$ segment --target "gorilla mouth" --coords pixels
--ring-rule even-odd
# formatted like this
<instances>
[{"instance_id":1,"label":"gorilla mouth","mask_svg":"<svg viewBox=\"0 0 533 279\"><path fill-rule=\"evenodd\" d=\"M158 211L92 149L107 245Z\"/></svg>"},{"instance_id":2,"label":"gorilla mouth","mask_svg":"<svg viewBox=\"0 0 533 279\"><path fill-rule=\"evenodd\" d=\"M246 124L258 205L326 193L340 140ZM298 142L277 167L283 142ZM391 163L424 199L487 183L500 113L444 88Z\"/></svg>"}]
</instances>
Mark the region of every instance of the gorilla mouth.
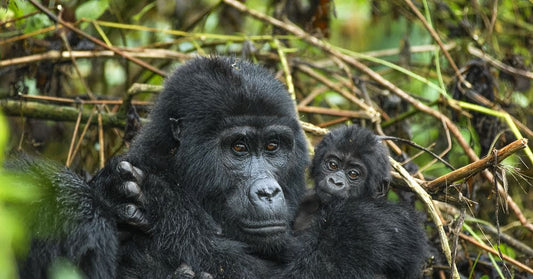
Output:
<instances>
[{"instance_id":1,"label":"gorilla mouth","mask_svg":"<svg viewBox=\"0 0 533 279\"><path fill-rule=\"evenodd\" d=\"M270 236L271 235L283 233L286 231L287 227L285 222L271 222L269 223L247 223L242 225L242 230L246 233L256 235L266 235Z\"/></svg>"},{"instance_id":2,"label":"gorilla mouth","mask_svg":"<svg viewBox=\"0 0 533 279\"><path fill-rule=\"evenodd\" d=\"M322 189L320 189L317 191L317 195L322 199L322 201L326 202L332 199L334 195L334 194L329 192Z\"/></svg>"}]
</instances>

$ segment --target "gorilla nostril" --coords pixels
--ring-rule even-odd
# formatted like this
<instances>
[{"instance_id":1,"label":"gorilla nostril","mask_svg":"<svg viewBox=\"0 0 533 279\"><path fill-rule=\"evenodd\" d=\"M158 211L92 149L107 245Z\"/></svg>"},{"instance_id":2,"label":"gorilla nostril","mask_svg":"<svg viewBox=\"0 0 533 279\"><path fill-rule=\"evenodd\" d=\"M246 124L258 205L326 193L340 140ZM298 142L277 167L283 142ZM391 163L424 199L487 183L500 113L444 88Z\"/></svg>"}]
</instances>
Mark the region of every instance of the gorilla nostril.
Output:
<instances>
[{"instance_id":1,"label":"gorilla nostril","mask_svg":"<svg viewBox=\"0 0 533 279\"><path fill-rule=\"evenodd\" d=\"M256 193L260 200L261 199L265 199L269 201L272 201L272 198L276 197L281 191L279 188L275 188L273 189L261 189L256 192Z\"/></svg>"},{"instance_id":2,"label":"gorilla nostril","mask_svg":"<svg viewBox=\"0 0 533 279\"><path fill-rule=\"evenodd\" d=\"M267 210L272 211L273 209L278 210L284 206L285 206L285 202L284 193L281 187L275 179L271 178L261 179L254 181L250 187L249 192L249 199L258 209L263 210Z\"/></svg>"}]
</instances>

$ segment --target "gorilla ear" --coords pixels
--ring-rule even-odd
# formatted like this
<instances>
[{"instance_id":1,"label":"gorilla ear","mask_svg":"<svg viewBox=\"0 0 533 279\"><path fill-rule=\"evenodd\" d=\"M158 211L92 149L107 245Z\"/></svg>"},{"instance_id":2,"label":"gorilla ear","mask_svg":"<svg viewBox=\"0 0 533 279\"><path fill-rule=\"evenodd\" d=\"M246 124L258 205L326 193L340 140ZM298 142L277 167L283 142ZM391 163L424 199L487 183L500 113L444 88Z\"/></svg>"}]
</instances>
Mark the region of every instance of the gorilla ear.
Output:
<instances>
[{"instance_id":1,"label":"gorilla ear","mask_svg":"<svg viewBox=\"0 0 533 279\"><path fill-rule=\"evenodd\" d=\"M175 140L179 142L180 142L181 136L181 119L169 118L170 121L172 134Z\"/></svg>"},{"instance_id":2,"label":"gorilla ear","mask_svg":"<svg viewBox=\"0 0 533 279\"><path fill-rule=\"evenodd\" d=\"M376 197L382 197L386 196L389 189L390 181L389 179L384 179L380 184L379 182L378 188L376 193Z\"/></svg>"}]
</instances>

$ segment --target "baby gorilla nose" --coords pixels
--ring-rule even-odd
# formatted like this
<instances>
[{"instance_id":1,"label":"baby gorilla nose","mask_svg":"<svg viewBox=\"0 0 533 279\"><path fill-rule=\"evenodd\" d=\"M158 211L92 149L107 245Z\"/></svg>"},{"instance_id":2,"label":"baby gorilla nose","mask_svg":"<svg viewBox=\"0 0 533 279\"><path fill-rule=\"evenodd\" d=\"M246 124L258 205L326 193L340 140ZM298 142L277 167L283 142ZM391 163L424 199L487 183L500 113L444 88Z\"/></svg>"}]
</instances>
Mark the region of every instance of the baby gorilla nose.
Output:
<instances>
[{"instance_id":1,"label":"baby gorilla nose","mask_svg":"<svg viewBox=\"0 0 533 279\"><path fill-rule=\"evenodd\" d=\"M329 180L329 184L333 185L340 188L344 187L344 179L341 179L339 180L333 177L330 177Z\"/></svg>"}]
</instances>

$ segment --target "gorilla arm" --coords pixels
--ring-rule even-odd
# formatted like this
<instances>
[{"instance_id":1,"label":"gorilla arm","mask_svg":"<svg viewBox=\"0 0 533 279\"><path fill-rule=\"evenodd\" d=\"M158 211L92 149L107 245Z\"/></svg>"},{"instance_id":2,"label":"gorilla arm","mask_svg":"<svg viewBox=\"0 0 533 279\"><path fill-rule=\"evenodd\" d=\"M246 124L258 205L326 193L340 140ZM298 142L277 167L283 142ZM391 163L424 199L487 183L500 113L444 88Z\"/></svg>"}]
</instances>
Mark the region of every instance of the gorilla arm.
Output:
<instances>
[{"instance_id":1,"label":"gorilla arm","mask_svg":"<svg viewBox=\"0 0 533 279\"><path fill-rule=\"evenodd\" d=\"M60 258L66 259L76 266L90 278L113 278L116 274L116 261L118 245L116 225L112 218L107 212L95 191L84 181L80 177L64 167L53 163L49 161L26 158L21 158L6 162L6 168L25 179L29 178L34 185L38 187L40 199L34 203L25 211L29 229L32 238L31 245L26 258L20 261L20 278L47 278L49 266Z\"/></svg>"}]
</instances>

